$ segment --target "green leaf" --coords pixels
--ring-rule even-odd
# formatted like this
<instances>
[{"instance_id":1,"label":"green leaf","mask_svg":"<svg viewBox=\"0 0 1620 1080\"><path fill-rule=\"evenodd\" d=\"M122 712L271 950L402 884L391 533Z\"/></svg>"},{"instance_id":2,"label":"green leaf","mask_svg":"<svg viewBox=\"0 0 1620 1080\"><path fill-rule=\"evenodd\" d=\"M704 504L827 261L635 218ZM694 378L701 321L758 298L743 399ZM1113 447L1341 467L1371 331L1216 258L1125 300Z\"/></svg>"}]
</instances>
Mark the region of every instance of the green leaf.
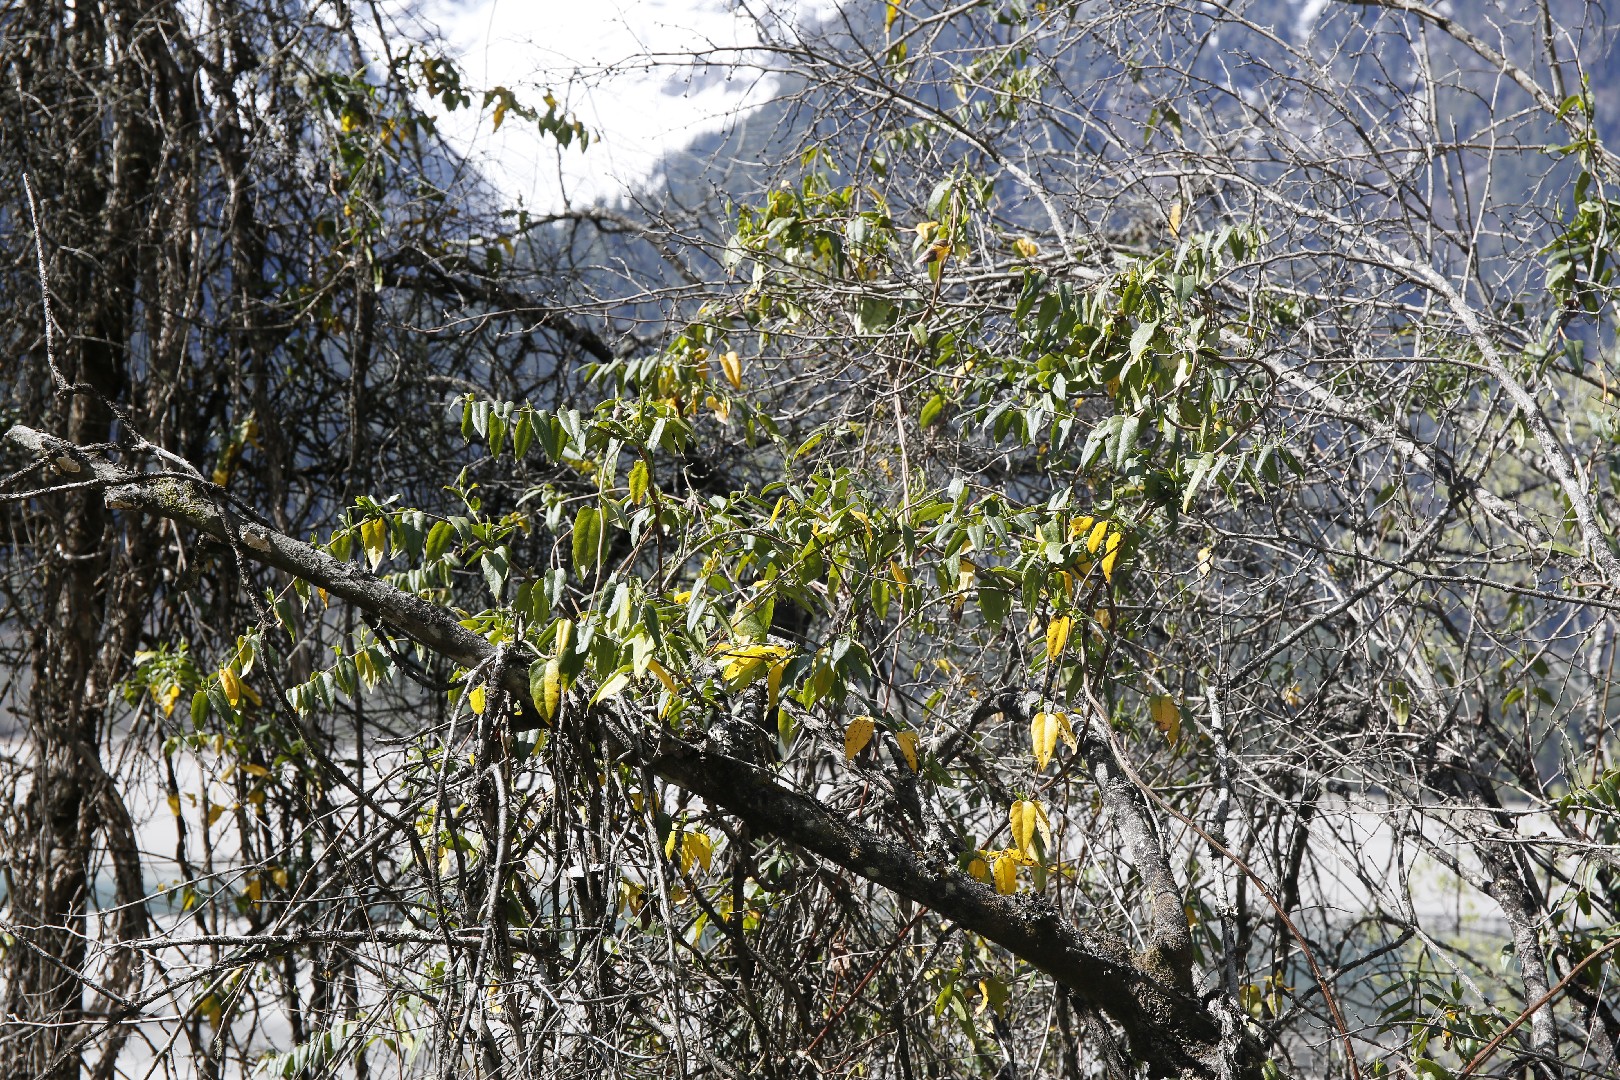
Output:
<instances>
[{"instance_id":1,"label":"green leaf","mask_svg":"<svg viewBox=\"0 0 1620 1080\"><path fill-rule=\"evenodd\" d=\"M520 412L513 433L513 452L515 457L520 460L525 457L534 439L535 432L532 413L526 408Z\"/></svg>"},{"instance_id":2,"label":"green leaf","mask_svg":"<svg viewBox=\"0 0 1620 1080\"><path fill-rule=\"evenodd\" d=\"M449 522L441 520L435 523L428 532L424 549L424 556L427 561L432 562L438 560L446 551L455 535L455 530Z\"/></svg>"},{"instance_id":3,"label":"green leaf","mask_svg":"<svg viewBox=\"0 0 1620 1080\"><path fill-rule=\"evenodd\" d=\"M584 506L578 512L574 520L572 534L572 552L574 568L582 574L587 570L593 570L597 567L601 552L602 530L602 511L594 506Z\"/></svg>"},{"instance_id":4,"label":"green leaf","mask_svg":"<svg viewBox=\"0 0 1620 1080\"><path fill-rule=\"evenodd\" d=\"M506 422L499 412L492 412L488 421L488 444L491 457L496 459L500 456L504 443L506 431Z\"/></svg>"},{"instance_id":5,"label":"green leaf","mask_svg":"<svg viewBox=\"0 0 1620 1080\"><path fill-rule=\"evenodd\" d=\"M650 483L649 471L645 459L638 459L631 468L627 482L631 501L638 505L646 498Z\"/></svg>"},{"instance_id":6,"label":"green leaf","mask_svg":"<svg viewBox=\"0 0 1620 1080\"><path fill-rule=\"evenodd\" d=\"M942 395L935 393L923 406L920 416L920 425L925 428L929 427L937 421L946 403Z\"/></svg>"}]
</instances>

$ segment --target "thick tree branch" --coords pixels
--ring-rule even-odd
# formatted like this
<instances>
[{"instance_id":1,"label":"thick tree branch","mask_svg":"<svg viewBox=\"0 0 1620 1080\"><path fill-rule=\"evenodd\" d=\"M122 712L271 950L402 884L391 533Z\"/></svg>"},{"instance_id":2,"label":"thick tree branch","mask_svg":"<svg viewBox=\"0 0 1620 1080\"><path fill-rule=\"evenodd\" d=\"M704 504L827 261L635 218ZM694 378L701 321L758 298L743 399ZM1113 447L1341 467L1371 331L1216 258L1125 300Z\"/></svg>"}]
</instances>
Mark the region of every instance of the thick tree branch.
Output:
<instances>
[{"instance_id":1,"label":"thick tree branch","mask_svg":"<svg viewBox=\"0 0 1620 1080\"><path fill-rule=\"evenodd\" d=\"M698 748L664 731L644 740L638 717L605 715L610 741L657 776L740 818L755 830L798 845L863 878L922 905L997 944L1061 982L1079 1002L1105 1014L1125 1030L1139 1059L1159 1076L1202 1077L1219 1073L1220 1027L1210 1012L1196 998L1158 980L1134 959L1121 941L1088 936L1069 924L1045 899L1002 896L950 865L934 865L900 841L838 817L813 798L787 788L771 774L743 761ZM468 668L492 657L495 647L460 625L453 613L395 588L358 567L262 525L237 521L204 484L169 477L149 478L50 435L18 425L8 432L4 441L47 459L77 480L88 474L105 486L108 507L169 518L231 543L254 560L305 580L351 603L422 645ZM528 698L527 665L515 656L503 669L502 686L519 701ZM1237 1062L1239 1076L1257 1072L1255 1061Z\"/></svg>"}]
</instances>

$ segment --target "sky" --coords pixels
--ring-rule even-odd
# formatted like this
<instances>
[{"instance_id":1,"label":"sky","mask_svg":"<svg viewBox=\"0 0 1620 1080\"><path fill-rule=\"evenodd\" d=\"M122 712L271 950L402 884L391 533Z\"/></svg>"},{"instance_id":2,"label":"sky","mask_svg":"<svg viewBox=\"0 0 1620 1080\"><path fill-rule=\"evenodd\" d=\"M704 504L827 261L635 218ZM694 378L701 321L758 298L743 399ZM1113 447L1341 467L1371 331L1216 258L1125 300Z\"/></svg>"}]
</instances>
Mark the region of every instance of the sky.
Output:
<instances>
[{"instance_id":1,"label":"sky","mask_svg":"<svg viewBox=\"0 0 1620 1080\"><path fill-rule=\"evenodd\" d=\"M753 70L695 69L693 54L718 49L729 62L743 58L740 50L758 41L754 20L737 0L399 0L388 8L394 31L419 40L425 32L440 36L468 85L482 89L506 85L524 104L539 104L548 89L592 132L589 151L561 150L529 125L509 119L495 132L490 113L464 110L442 117L440 127L453 146L481 168L488 180L511 202L541 212L602 201L611 203L650 182L658 157L724 125L728 117L768 99L775 83ZM776 0L797 18L813 18L826 10L826 0ZM747 5L758 12L772 0ZM667 63L655 66L648 58L661 56Z\"/></svg>"}]
</instances>

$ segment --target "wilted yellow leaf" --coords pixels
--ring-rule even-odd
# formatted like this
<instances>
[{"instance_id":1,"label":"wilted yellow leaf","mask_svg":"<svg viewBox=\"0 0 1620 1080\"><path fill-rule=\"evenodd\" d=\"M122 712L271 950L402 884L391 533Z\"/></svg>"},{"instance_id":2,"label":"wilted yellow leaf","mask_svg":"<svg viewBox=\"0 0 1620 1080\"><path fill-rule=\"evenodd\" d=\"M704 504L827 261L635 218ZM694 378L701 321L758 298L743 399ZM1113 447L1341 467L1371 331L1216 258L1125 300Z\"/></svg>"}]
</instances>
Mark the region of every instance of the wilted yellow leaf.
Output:
<instances>
[{"instance_id":1,"label":"wilted yellow leaf","mask_svg":"<svg viewBox=\"0 0 1620 1080\"><path fill-rule=\"evenodd\" d=\"M1020 237L1015 240L1013 245L1016 252L1025 259L1034 259L1039 253L1039 249L1035 242L1025 237Z\"/></svg>"},{"instance_id":2,"label":"wilted yellow leaf","mask_svg":"<svg viewBox=\"0 0 1620 1080\"><path fill-rule=\"evenodd\" d=\"M862 715L854 718L847 727L844 738L844 746L847 759L853 759L866 747L872 738L875 728L873 717Z\"/></svg>"},{"instance_id":3,"label":"wilted yellow leaf","mask_svg":"<svg viewBox=\"0 0 1620 1080\"><path fill-rule=\"evenodd\" d=\"M1179 742L1181 727L1181 716L1179 708L1174 699L1166 695L1153 695L1149 700L1150 715L1155 726L1166 735L1168 741L1174 744Z\"/></svg>"},{"instance_id":4,"label":"wilted yellow leaf","mask_svg":"<svg viewBox=\"0 0 1620 1080\"><path fill-rule=\"evenodd\" d=\"M698 832L685 833L682 855L683 872L688 872L694 863L700 864L705 871L709 869L712 861L713 841L706 833Z\"/></svg>"},{"instance_id":5,"label":"wilted yellow leaf","mask_svg":"<svg viewBox=\"0 0 1620 1080\"><path fill-rule=\"evenodd\" d=\"M1031 734L1032 748L1038 770L1044 770L1055 751L1057 739L1057 726L1055 714L1042 711L1035 714L1031 723Z\"/></svg>"},{"instance_id":6,"label":"wilted yellow leaf","mask_svg":"<svg viewBox=\"0 0 1620 1080\"><path fill-rule=\"evenodd\" d=\"M388 527L386 520L381 518L373 518L360 525L360 539L371 569L375 570L385 556Z\"/></svg>"},{"instance_id":7,"label":"wilted yellow leaf","mask_svg":"<svg viewBox=\"0 0 1620 1080\"><path fill-rule=\"evenodd\" d=\"M788 650L782 646L763 644L748 644L728 647L722 653L730 660L722 671L722 676L732 690L738 690L750 684L767 671L768 666L781 661L787 656Z\"/></svg>"},{"instance_id":8,"label":"wilted yellow leaf","mask_svg":"<svg viewBox=\"0 0 1620 1080\"><path fill-rule=\"evenodd\" d=\"M767 702L769 708L776 708L780 699L781 686L787 665L785 661L778 660L770 664L767 673Z\"/></svg>"},{"instance_id":9,"label":"wilted yellow leaf","mask_svg":"<svg viewBox=\"0 0 1620 1080\"><path fill-rule=\"evenodd\" d=\"M243 697L242 683L236 673L230 667L220 670L220 679L221 687L230 705L234 708L238 707Z\"/></svg>"},{"instance_id":10,"label":"wilted yellow leaf","mask_svg":"<svg viewBox=\"0 0 1620 1080\"><path fill-rule=\"evenodd\" d=\"M998 893L1005 894L1011 894L1017 891L1017 861L1012 855L1004 853L996 857L993 869L994 881Z\"/></svg>"},{"instance_id":11,"label":"wilted yellow leaf","mask_svg":"<svg viewBox=\"0 0 1620 1080\"><path fill-rule=\"evenodd\" d=\"M736 389L742 389L741 362L738 353L734 351L728 351L722 355L720 362L723 373L729 383Z\"/></svg>"},{"instance_id":12,"label":"wilted yellow leaf","mask_svg":"<svg viewBox=\"0 0 1620 1080\"><path fill-rule=\"evenodd\" d=\"M1012 805L1009 812L1009 822L1016 852L1030 859L1034 857L1032 842L1035 835L1039 833L1048 851L1052 849L1052 837L1046 812L1041 805L1029 800L1019 800Z\"/></svg>"},{"instance_id":13,"label":"wilted yellow leaf","mask_svg":"<svg viewBox=\"0 0 1620 1080\"><path fill-rule=\"evenodd\" d=\"M1043 712L1035 713L1031 726L1031 739L1038 770L1044 770L1054 753L1059 737L1073 750L1078 746L1067 714L1062 712Z\"/></svg>"},{"instance_id":14,"label":"wilted yellow leaf","mask_svg":"<svg viewBox=\"0 0 1620 1080\"><path fill-rule=\"evenodd\" d=\"M656 660L648 660L648 669L653 673L668 692L672 695L678 696L679 692L677 685L666 668Z\"/></svg>"},{"instance_id":15,"label":"wilted yellow leaf","mask_svg":"<svg viewBox=\"0 0 1620 1080\"><path fill-rule=\"evenodd\" d=\"M1104 521L1099 521L1094 524L1087 540L1087 552L1095 555L1108 533L1108 523Z\"/></svg>"},{"instance_id":16,"label":"wilted yellow leaf","mask_svg":"<svg viewBox=\"0 0 1620 1080\"><path fill-rule=\"evenodd\" d=\"M561 701L561 673L559 660L555 657L548 659L543 669L541 684L541 693L536 703L539 707L544 718L549 721L556 717Z\"/></svg>"},{"instance_id":17,"label":"wilted yellow leaf","mask_svg":"<svg viewBox=\"0 0 1620 1080\"><path fill-rule=\"evenodd\" d=\"M896 741L911 770L915 772L919 768L917 749L919 739L918 732L907 730L895 734Z\"/></svg>"},{"instance_id":18,"label":"wilted yellow leaf","mask_svg":"<svg viewBox=\"0 0 1620 1080\"><path fill-rule=\"evenodd\" d=\"M678 861L682 874L689 874L694 864L700 865L706 872L712 863L713 841L706 833L675 828L670 834L666 842L665 851L666 857L673 861Z\"/></svg>"},{"instance_id":19,"label":"wilted yellow leaf","mask_svg":"<svg viewBox=\"0 0 1620 1080\"><path fill-rule=\"evenodd\" d=\"M1109 534L1105 547L1105 553L1101 561L1101 566L1105 579L1111 583L1112 574L1118 557L1122 535L1116 531Z\"/></svg>"},{"instance_id":20,"label":"wilted yellow leaf","mask_svg":"<svg viewBox=\"0 0 1620 1080\"><path fill-rule=\"evenodd\" d=\"M181 810L181 804L178 795L171 794L167 798L167 802L172 814L176 817L180 816Z\"/></svg>"},{"instance_id":21,"label":"wilted yellow leaf","mask_svg":"<svg viewBox=\"0 0 1620 1080\"><path fill-rule=\"evenodd\" d=\"M1055 661L1062 653L1066 645L1072 624L1072 619L1066 616L1059 616L1049 623L1046 633L1046 652L1048 660Z\"/></svg>"}]
</instances>

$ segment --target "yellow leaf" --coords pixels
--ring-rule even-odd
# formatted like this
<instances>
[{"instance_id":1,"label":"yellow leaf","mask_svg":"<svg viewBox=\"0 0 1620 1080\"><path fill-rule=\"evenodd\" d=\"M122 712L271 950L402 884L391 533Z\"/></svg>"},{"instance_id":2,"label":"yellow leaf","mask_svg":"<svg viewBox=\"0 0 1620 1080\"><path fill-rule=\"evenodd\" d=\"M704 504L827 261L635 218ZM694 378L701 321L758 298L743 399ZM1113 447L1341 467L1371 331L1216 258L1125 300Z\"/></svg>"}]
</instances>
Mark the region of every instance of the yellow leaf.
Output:
<instances>
[{"instance_id":1,"label":"yellow leaf","mask_svg":"<svg viewBox=\"0 0 1620 1080\"><path fill-rule=\"evenodd\" d=\"M904 597L906 588L911 584L910 574L896 561L891 560L890 565L891 574L896 584L897 590Z\"/></svg>"},{"instance_id":2,"label":"yellow leaf","mask_svg":"<svg viewBox=\"0 0 1620 1080\"><path fill-rule=\"evenodd\" d=\"M1153 722L1158 729L1165 734L1170 743L1175 744L1179 742L1181 727L1181 716L1179 708L1174 699L1166 695L1155 695L1149 698L1149 711Z\"/></svg>"},{"instance_id":3,"label":"yellow leaf","mask_svg":"<svg viewBox=\"0 0 1620 1080\"><path fill-rule=\"evenodd\" d=\"M899 0L887 0L885 18L885 32L889 31L900 14Z\"/></svg>"},{"instance_id":4,"label":"yellow leaf","mask_svg":"<svg viewBox=\"0 0 1620 1080\"><path fill-rule=\"evenodd\" d=\"M787 665L785 661L779 661L770 664L767 674L767 702L768 708L776 708L780 698L781 685Z\"/></svg>"},{"instance_id":5,"label":"yellow leaf","mask_svg":"<svg viewBox=\"0 0 1620 1080\"><path fill-rule=\"evenodd\" d=\"M470 709L475 714L481 715L485 711L486 701L486 688L482 685L474 687L469 693L468 700Z\"/></svg>"},{"instance_id":6,"label":"yellow leaf","mask_svg":"<svg viewBox=\"0 0 1620 1080\"><path fill-rule=\"evenodd\" d=\"M750 684L767 671L769 665L786 657L788 649L781 646L758 643L728 647L722 654L729 658L729 662L722 671L722 676L732 690L738 690Z\"/></svg>"},{"instance_id":7,"label":"yellow leaf","mask_svg":"<svg viewBox=\"0 0 1620 1080\"><path fill-rule=\"evenodd\" d=\"M1095 523L1087 540L1087 552L1094 555L1102 544L1105 537L1108 533L1108 522L1100 521Z\"/></svg>"},{"instance_id":8,"label":"yellow leaf","mask_svg":"<svg viewBox=\"0 0 1620 1080\"><path fill-rule=\"evenodd\" d=\"M992 880L990 866L982 854L975 854L968 864L967 868L969 875L979 882L990 884Z\"/></svg>"},{"instance_id":9,"label":"yellow leaf","mask_svg":"<svg viewBox=\"0 0 1620 1080\"><path fill-rule=\"evenodd\" d=\"M666 668L656 660L648 660L648 669L653 673L672 696L679 696L679 688Z\"/></svg>"},{"instance_id":10,"label":"yellow leaf","mask_svg":"<svg viewBox=\"0 0 1620 1080\"><path fill-rule=\"evenodd\" d=\"M695 864L699 864L706 872L712 863L713 841L706 833L676 829L671 832L666 842L665 853L667 858L676 861L678 851L678 863L682 874L689 874Z\"/></svg>"},{"instance_id":11,"label":"yellow leaf","mask_svg":"<svg viewBox=\"0 0 1620 1080\"><path fill-rule=\"evenodd\" d=\"M1066 616L1061 616L1053 619L1047 627L1046 636L1046 653L1049 661L1055 661L1062 653L1066 645L1072 624L1072 619Z\"/></svg>"},{"instance_id":12,"label":"yellow leaf","mask_svg":"<svg viewBox=\"0 0 1620 1080\"><path fill-rule=\"evenodd\" d=\"M740 358L735 351L727 351L720 359L721 369L728 382L736 389L742 389L742 371Z\"/></svg>"},{"instance_id":13,"label":"yellow leaf","mask_svg":"<svg viewBox=\"0 0 1620 1080\"><path fill-rule=\"evenodd\" d=\"M916 265L925 266L943 262L949 255L952 249L951 244L943 241L932 243L927 249L916 261Z\"/></svg>"},{"instance_id":14,"label":"yellow leaf","mask_svg":"<svg viewBox=\"0 0 1620 1080\"><path fill-rule=\"evenodd\" d=\"M683 860L689 857L693 861L699 863L706 872L711 866L713 841L706 833L696 832L686 834L686 840L684 845Z\"/></svg>"},{"instance_id":15,"label":"yellow leaf","mask_svg":"<svg viewBox=\"0 0 1620 1080\"><path fill-rule=\"evenodd\" d=\"M1003 853L994 860L993 872L995 885L998 893L1005 894L1011 894L1017 891L1017 861L1012 855Z\"/></svg>"},{"instance_id":16,"label":"yellow leaf","mask_svg":"<svg viewBox=\"0 0 1620 1080\"><path fill-rule=\"evenodd\" d=\"M206 817L208 826L215 824L220 817L224 813L225 807L220 804L209 804Z\"/></svg>"},{"instance_id":17,"label":"yellow leaf","mask_svg":"<svg viewBox=\"0 0 1620 1080\"><path fill-rule=\"evenodd\" d=\"M220 670L220 679L221 687L230 705L235 709L242 700L242 685L240 679L233 670L228 668Z\"/></svg>"},{"instance_id":18,"label":"yellow leaf","mask_svg":"<svg viewBox=\"0 0 1620 1080\"><path fill-rule=\"evenodd\" d=\"M854 718L847 727L844 738L844 746L847 759L853 759L866 747L872 738L875 728L873 718L865 714Z\"/></svg>"},{"instance_id":19,"label":"yellow leaf","mask_svg":"<svg viewBox=\"0 0 1620 1080\"><path fill-rule=\"evenodd\" d=\"M172 716L176 702L181 693L181 688L176 684L170 684L162 698L162 705L166 716Z\"/></svg>"},{"instance_id":20,"label":"yellow leaf","mask_svg":"<svg viewBox=\"0 0 1620 1080\"><path fill-rule=\"evenodd\" d=\"M1034 858L1032 843L1034 836L1039 833L1049 853L1052 848L1052 837L1046 812L1041 805L1029 800L1019 800L1013 804L1009 812L1009 822L1016 852L1026 858Z\"/></svg>"},{"instance_id":21,"label":"yellow leaf","mask_svg":"<svg viewBox=\"0 0 1620 1080\"><path fill-rule=\"evenodd\" d=\"M1014 241L1013 247L1019 255L1026 259L1034 259L1039 253L1039 249L1035 242L1025 237L1020 237Z\"/></svg>"},{"instance_id":22,"label":"yellow leaf","mask_svg":"<svg viewBox=\"0 0 1620 1080\"><path fill-rule=\"evenodd\" d=\"M179 817L181 812L181 804L178 795L171 794L167 798L167 802L173 816Z\"/></svg>"},{"instance_id":23,"label":"yellow leaf","mask_svg":"<svg viewBox=\"0 0 1620 1080\"><path fill-rule=\"evenodd\" d=\"M262 883L260 879L257 875L250 875L246 881L244 890L247 897L252 903L257 904L261 898L262 892Z\"/></svg>"},{"instance_id":24,"label":"yellow leaf","mask_svg":"<svg viewBox=\"0 0 1620 1080\"><path fill-rule=\"evenodd\" d=\"M375 570L385 556L388 527L386 520L381 518L373 518L360 525L360 539L371 569Z\"/></svg>"},{"instance_id":25,"label":"yellow leaf","mask_svg":"<svg viewBox=\"0 0 1620 1080\"><path fill-rule=\"evenodd\" d=\"M1077 750L1078 746L1076 737L1070 722L1068 714L1060 711L1057 715L1059 736L1072 752Z\"/></svg>"},{"instance_id":26,"label":"yellow leaf","mask_svg":"<svg viewBox=\"0 0 1620 1080\"><path fill-rule=\"evenodd\" d=\"M289 880L289 876L285 868L281 867L275 867L271 872L271 879L276 886L283 889L287 887Z\"/></svg>"},{"instance_id":27,"label":"yellow leaf","mask_svg":"<svg viewBox=\"0 0 1620 1080\"><path fill-rule=\"evenodd\" d=\"M1031 723L1032 746L1039 770L1044 770L1054 753L1057 741L1061 739L1072 751L1078 747L1067 713L1037 712Z\"/></svg>"},{"instance_id":28,"label":"yellow leaf","mask_svg":"<svg viewBox=\"0 0 1620 1080\"><path fill-rule=\"evenodd\" d=\"M1111 583L1112 574L1119 554L1119 548L1122 538L1121 534L1117 531L1109 534L1105 548L1105 553L1101 561L1101 566L1105 579Z\"/></svg>"},{"instance_id":29,"label":"yellow leaf","mask_svg":"<svg viewBox=\"0 0 1620 1080\"><path fill-rule=\"evenodd\" d=\"M1034 804L1026 799L1013 802L1009 812L1009 821L1014 847L1021 853L1027 853L1034 833Z\"/></svg>"},{"instance_id":30,"label":"yellow leaf","mask_svg":"<svg viewBox=\"0 0 1620 1080\"><path fill-rule=\"evenodd\" d=\"M546 720L554 719L560 706L561 696L561 677L560 664L557 658L549 658L544 667L542 679L541 710Z\"/></svg>"},{"instance_id":31,"label":"yellow leaf","mask_svg":"<svg viewBox=\"0 0 1620 1080\"><path fill-rule=\"evenodd\" d=\"M1168 224L1173 237L1179 238L1183 211L1182 203L1179 200L1172 204L1168 214Z\"/></svg>"},{"instance_id":32,"label":"yellow leaf","mask_svg":"<svg viewBox=\"0 0 1620 1080\"><path fill-rule=\"evenodd\" d=\"M1070 532L1071 539L1077 539L1089 533L1095 524L1095 519L1089 515L1075 518L1071 523Z\"/></svg>"},{"instance_id":33,"label":"yellow leaf","mask_svg":"<svg viewBox=\"0 0 1620 1080\"><path fill-rule=\"evenodd\" d=\"M897 733L895 738L909 766L913 772L919 770L917 748L919 739L918 732L908 730Z\"/></svg>"},{"instance_id":34,"label":"yellow leaf","mask_svg":"<svg viewBox=\"0 0 1620 1080\"><path fill-rule=\"evenodd\" d=\"M973 587L976 573L976 565L970 560L964 557L959 560L958 581L958 590L967 591Z\"/></svg>"}]
</instances>

